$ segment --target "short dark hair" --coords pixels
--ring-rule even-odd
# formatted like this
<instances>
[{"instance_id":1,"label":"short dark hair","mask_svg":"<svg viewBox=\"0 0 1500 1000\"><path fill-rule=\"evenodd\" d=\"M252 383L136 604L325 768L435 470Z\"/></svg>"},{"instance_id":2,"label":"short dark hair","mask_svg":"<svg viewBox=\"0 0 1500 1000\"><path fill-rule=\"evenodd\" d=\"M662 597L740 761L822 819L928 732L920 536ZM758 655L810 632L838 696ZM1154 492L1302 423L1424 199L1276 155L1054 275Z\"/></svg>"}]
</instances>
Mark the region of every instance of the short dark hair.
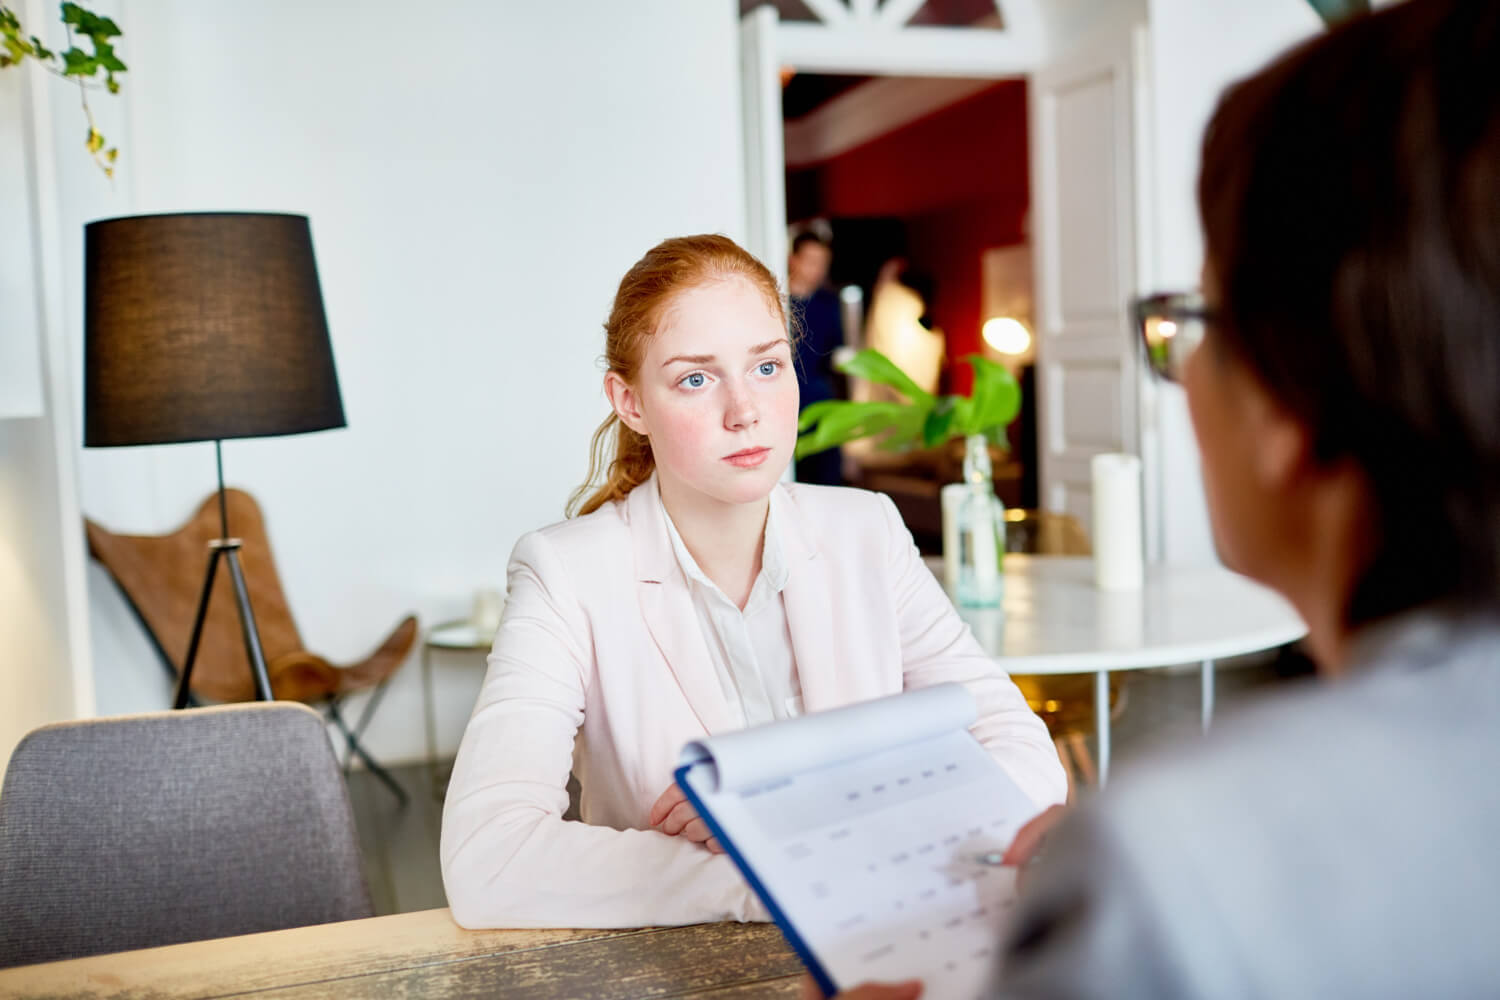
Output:
<instances>
[{"instance_id":1,"label":"short dark hair","mask_svg":"<svg viewBox=\"0 0 1500 1000\"><path fill-rule=\"evenodd\" d=\"M791 246L791 253L795 254L809 243L815 243L831 251L831 243L815 230L810 229L800 232L793 240Z\"/></svg>"},{"instance_id":2,"label":"short dark hair","mask_svg":"<svg viewBox=\"0 0 1500 1000\"><path fill-rule=\"evenodd\" d=\"M1496 608L1500 597L1500 4L1492 0L1410 0L1352 21L1295 49L1224 94L1204 137L1198 195L1209 266L1221 294L1211 339L1240 361L1309 429L1319 461L1352 460L1364 471L1377 514L1374 558L1355 587L1344 618L1355 625L1438 599Z\"/></svg>"}]
</instances>

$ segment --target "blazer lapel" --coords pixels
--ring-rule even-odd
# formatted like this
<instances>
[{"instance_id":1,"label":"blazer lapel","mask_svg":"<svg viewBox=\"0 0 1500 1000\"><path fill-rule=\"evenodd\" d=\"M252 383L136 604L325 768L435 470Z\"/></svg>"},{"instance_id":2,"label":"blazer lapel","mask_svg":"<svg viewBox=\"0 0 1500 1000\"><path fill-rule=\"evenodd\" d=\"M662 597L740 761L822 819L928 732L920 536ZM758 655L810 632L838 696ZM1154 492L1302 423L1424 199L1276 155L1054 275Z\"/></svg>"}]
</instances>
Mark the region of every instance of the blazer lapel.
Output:
<instances>
[{"instance_id":1,"label":"blazer lapel","mask_svg":"<svg viewBox=\"0 0 1500 1000\"><path fill-rule=\"evenodd\" d=\"M796 503L782 487L778 486L772 492L772 502L777 504L777 524L788 565L788 573L782 595L802 693L804 711L811 712L837 707L850 701L839 682L841 674L833 638L833 616L827 560L821 557Z\"/></svg>"},{"instance_id":2,"label":"blazer lapel","mask_svg":"<svg viewBox=\"0 0 1500 1000\"><path fill-rule=\"evenodd\" d=\"M676 561L666 529L655 475L628 494L627 509L636 563L638 600L647 627L692 709L709 734L733 730L740 724L727 703L703 636L686 579Z\"/></svg>"}]
</instances>

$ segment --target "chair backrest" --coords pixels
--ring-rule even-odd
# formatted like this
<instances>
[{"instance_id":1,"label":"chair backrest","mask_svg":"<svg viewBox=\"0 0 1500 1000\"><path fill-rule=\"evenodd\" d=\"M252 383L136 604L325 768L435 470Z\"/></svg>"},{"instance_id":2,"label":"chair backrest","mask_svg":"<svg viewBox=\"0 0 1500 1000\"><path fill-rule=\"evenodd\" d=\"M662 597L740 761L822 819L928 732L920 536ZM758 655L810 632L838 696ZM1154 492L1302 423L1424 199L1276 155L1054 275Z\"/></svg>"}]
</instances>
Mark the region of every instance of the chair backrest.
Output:
<instances>
[{"instance_id":1,"label":"chair backrest","mask_svg":"<svg viewBox=\"0 0 1500 1000\"><path fill-rule=\"evenodd\" d=\"M210 495L181 529L164 536L117 535L86 519L86 529L91 554L103 564L127 598L172 670L179 675L185 658L209 557L208 543L221 535L217 493ZM247 492L228 488L226 502L231 534L243 541L240 557L264 653L268 661L304 648L279 580L259 506ZM192 692L223 702L252 700L255 695L228 567L220 563L192 677Z\"/></svg>"},{"instance_id":2,"label":"chair backrest","mask_svg":"<svg viewBox=\"0 0 1500 1000\"><path fill-rule=\"evenodd\" d=\"M1092 554L1089 538L1077 519L1069 514L1045 510L1012 508L1006 510L1006 547L1009 552L1049 555L1084 556Z\"/></svg>"},{"instance_id":3,"label":"chair backrest","mask_svg":"<svg viewBox=\"0 0 1500 1000\"><path fill-rule=\"evenodd\" d=\"M273 701L48 725L26 735L11 757L0 794L0 967L372 916L347 790L319 714L302 705Z\"/></svg>"}]
</instances>

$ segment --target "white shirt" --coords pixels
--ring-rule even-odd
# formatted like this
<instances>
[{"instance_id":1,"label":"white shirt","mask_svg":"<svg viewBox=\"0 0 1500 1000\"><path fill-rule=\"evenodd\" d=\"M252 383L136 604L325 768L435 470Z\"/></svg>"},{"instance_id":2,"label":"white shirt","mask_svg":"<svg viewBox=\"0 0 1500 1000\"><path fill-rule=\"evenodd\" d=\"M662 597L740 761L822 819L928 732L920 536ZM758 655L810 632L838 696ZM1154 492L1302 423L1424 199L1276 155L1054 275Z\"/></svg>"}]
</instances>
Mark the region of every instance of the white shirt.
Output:
<instances>
[{"instance_id":1,"label":"white shirt","mask_svg":"<svg viewBox=\"0 0 1500 1000\"><path fill-rule=\"evenodd\" d=\"M743 611L699 568L663 506L663 516L676 559L687 579L697 617L727 704L738 714L741 726L752 726L799 715L802 711L801 689L782 594L788 571L777 531L777 495L772 492L764 534L761 567Z\"/></svg>"}]
</instances>

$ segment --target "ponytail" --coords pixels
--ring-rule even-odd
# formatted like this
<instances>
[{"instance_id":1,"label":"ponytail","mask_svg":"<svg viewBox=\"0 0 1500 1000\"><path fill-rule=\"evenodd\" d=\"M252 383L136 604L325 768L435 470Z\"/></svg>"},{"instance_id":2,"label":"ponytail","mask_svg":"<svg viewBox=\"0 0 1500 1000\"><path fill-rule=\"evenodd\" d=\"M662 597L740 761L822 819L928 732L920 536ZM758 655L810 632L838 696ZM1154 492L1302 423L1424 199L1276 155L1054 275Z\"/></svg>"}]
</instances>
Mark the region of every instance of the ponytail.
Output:
<instances>
[{"instance_id":1,"label":"ponytail","mask_svg":"<svg viewBox=\"0 0 1500 1000\"><path fill-rule=\"evenodd\" d=\"M608 502L624 499L634 488L647 480L655 469L655 463L649 439L621 422L617 414L611 413L596 430L591 440L589 469L586 480L571 494L566 511L568 517L590 514ZM590 491L601 472L605 473L604 482ZM614 458L607 457L612 442L614 447Z\"/></svg>"}]
</instances>

